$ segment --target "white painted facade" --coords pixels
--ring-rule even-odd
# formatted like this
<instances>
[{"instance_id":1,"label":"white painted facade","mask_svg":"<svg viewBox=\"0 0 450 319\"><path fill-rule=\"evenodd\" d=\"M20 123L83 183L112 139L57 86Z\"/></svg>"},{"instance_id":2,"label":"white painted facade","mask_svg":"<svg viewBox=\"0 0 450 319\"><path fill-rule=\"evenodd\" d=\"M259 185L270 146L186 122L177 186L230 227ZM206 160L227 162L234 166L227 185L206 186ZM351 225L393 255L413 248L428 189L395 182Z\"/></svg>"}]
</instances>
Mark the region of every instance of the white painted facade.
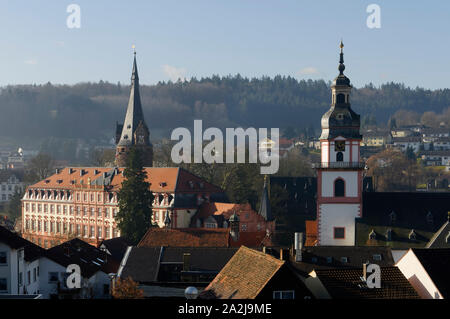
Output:
<instances>
[{"instance_id":1,"label":"white painted facade","mask_svg":"<svg viewBox=\"0 0 450 319\"><path fill-rule=\"evenodd\" d=\"M332 101L330 110L322 116L321 153L321 162L318 168L317 231L317 245L342 246L353 246L355 242L355 236L356 218L361 216L362 198L362 172L363 166L360 162L360 147L362 139L359 124L359 116L352 111L350 105L350 95L352 87L349 79L342 74L345 69L343 62L343 45L341 42L341 52L339 69L340 73L331 87L332 93Z\"/></svg>"},{"instance_id":2,"label":"white painted facade","mask_svg":"<svg viewBox=\"0 0 450 319\"><path fill-rule=\"evenodd\" d=\"M0 294L18 294L19 289L18 282L18 273L23 270L24 266L23 253L23 249L14 249L4 243L0 242Z\"/></svg>"},{"instance_id":3,"label":"white painted facade","mask_svg":"<svg viewBox=\"0 0 450 319\"><path fill-rule=\"evenodd\" d=\"M319 206L320 212L320 245L325 246L354 246L355 242L355 219L360 213L360 204L334 204L323 204ZM338 239L334 238L334 227L342 227L345 229L344 238Z\"/></svg>"},{"instance_id":4,"label":"white painted facade","mask_svg":"<svg viewBox=\"0 0 450 319\"><path fill-rule=\"evenodd\" d=\"M433 281L428 274L412 250L411 249L397 262L396 266L401 270L403 274L408 280L417 292L422 299L444 299L442 295L437 288Z\"/></svg>"},{"instance_id":5,"label":"white painted facade","mask_svg":"<svg viewBox=\"0 0 450 319\"><path fill-rule=\"evenodd\" d=\"M322 197L334 197L334 184L335 180L339 179L343 179L345 182L345 197L354 197L352 198L358 197L359 193L358 192L358 171L323 171L322 174L322 184L321 182Z\"/></svg>"}]
</instances>

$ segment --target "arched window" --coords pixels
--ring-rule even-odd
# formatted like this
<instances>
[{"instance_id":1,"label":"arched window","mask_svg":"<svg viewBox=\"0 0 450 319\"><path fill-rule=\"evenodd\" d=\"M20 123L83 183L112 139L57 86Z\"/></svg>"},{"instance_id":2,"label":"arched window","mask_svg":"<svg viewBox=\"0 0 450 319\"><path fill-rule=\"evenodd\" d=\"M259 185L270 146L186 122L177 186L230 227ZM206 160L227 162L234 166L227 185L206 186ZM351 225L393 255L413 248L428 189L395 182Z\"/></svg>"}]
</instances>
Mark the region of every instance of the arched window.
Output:
<instances>
[{"instance_id":1,"label":"arched window","mask_svg":"<svg viewBox=\"0 0 450 319\"><path fill-rule=\"evenodd\" d=\"M336 98L337 99L336 102L337 104L341 103L345 103L345 95L343 94L338 94Z\"/></svg>"},{"instance_id":2,"label":"arched window","mask_svg":"<svg viewBox=\"0 0 450 319\"><path fill-rule=\"evenodd\" d=\"M335 180L334 185L334 196L337 197L344 197L345 195L345 184L344 180L339 178L340 179Z\"/></svg>"},{"instance_id":3,"label":"arched window","mask_svg":"<svg viewBox=\"0 0 450 319\"><path fill-rule=\"evenodd\" d=\"M336 152L336 161L339 162L343 162L343 154L342 152L338 152L337 154Z\"/></svg>"}]
</instances>

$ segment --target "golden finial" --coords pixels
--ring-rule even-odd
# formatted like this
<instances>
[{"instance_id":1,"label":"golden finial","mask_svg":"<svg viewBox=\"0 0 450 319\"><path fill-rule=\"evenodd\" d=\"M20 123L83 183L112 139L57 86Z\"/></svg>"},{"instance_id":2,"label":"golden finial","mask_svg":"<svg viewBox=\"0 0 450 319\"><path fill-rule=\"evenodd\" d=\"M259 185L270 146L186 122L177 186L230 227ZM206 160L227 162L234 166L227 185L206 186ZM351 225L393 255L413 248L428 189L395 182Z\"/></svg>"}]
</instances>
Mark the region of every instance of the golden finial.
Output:
<instances>
[{"instance_id":1,"label":"golden finial","mask_svg":"<svg viewBox=\"0 0 450 319\"><path fill-rule=\"evenodd\" d=\"M136 48L135 50L136 47L133 43L132 48L134 52L135 55L136 53Z\"/></svg>"},{"instance_id":2,"label":"golden finial","mask_svg":"<svg viewBox=\"0 0 450 319\"><path fill-rule=\"evenodd\" d=\"M342 50L344 47L343 41L341 38L340 47Z\"/></svg>"}]
</instances>

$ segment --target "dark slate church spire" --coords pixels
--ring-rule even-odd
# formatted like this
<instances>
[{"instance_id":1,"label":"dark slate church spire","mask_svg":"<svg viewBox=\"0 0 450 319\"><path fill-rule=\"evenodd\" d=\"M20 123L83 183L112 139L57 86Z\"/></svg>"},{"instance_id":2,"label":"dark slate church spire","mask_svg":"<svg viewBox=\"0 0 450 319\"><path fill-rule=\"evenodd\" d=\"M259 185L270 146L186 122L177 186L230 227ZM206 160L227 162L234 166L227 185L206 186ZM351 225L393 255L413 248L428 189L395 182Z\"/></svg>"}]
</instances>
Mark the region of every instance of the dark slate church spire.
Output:
<instances>
[{"instance_id":1,"label":"dark slate church spire","mask_svg":"<svg viewBox=\"0 0 450 319\"><path fill-rule=\"evenodd\" d=\"M152 166L152 161L153 153L152 146L149 139L149 130L145 122L142 107L140 95L139 78L136 57L136 51L134 51L134 57L131 81L131 86L129 100L125 117L120 136L118 140L116 152L116 166L126 166L126 157L129 147L133 146L137 146L143 153L144 166ZM117 126L119 129L120 125Z\"/></svg>"},{"instance_id":2,"label":"dark slate church spire","mask_svg":"<svg viewBox=\"0 0 450 319\"><path fill-rule=\"evenodd\" d=\"M121 136L118 145L131 145L137 143L134 139L134 133L136 129L141 121L145 123L142 108L139 89L139 79L137 67L136 56L136 51L134 55L133 69L131 79L131 87L128 105L124 123Z\"/></svg>"},{"instance_id":3,"label":"dark slate church spire","mask_svg":"<svg viewBox=\"0 0 450 319\"><path fill-rule=\"evenodd\" d=\"M267 176L265 176L264 181L264 186L262 194L260 206L259 211L258 213L267 221L273 221L273 217L271 212L271 208L267 184Z\"/></svg>"}]
</instances>

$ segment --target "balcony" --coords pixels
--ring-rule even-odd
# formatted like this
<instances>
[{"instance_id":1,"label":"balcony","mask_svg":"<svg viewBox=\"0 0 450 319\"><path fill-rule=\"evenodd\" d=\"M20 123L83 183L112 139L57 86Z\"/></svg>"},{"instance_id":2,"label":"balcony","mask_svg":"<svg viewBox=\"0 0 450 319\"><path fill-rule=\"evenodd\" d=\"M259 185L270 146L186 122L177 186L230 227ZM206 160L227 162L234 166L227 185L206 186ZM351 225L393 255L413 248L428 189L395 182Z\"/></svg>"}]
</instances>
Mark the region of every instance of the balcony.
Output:
<instances>
[{"instance_id":1,"label":"balcony","mask_svg":"<svg viewBox=\"0 0 450 319\"><path fill-rule=\"evenodd\" d=\"M313 165L312 165L314 169L364 169L366 166L365 162L332 162L328 163L326 162L322 162L320 163L313 163Z\"/></svg>"}]
</instances>

